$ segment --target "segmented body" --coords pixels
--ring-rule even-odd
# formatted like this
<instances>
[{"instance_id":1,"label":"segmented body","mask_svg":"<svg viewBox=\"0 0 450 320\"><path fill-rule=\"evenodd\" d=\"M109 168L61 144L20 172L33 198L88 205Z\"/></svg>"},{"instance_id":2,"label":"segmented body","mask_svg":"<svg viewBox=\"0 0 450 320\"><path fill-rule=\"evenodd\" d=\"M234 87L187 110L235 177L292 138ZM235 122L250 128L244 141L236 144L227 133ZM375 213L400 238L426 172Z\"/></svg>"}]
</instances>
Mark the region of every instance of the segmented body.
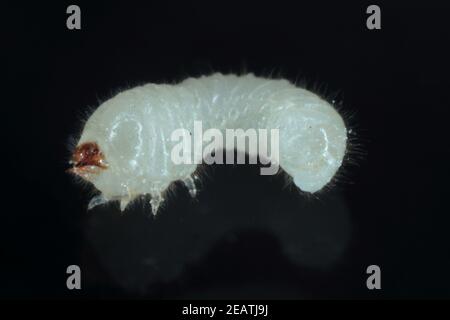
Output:
<instances>
[{"instance_id":1,"label":"segmented body","mask_svg":"<svg viewBox=\"0 0 450 320\"><path fill-rule=\"evenodd\" d=\"M157 207L161 199L161 195L173 181L182 180L195 194L195 184L191 177L198 164L176 164L171 159L171 151L175 144L170 135L181 127L193 132L195 121L202 121L203 129L216 128L220 130L231 129L279 129L279 164L292 177L295 184L303 191L316 192L325 186L333 177L341 165L346 151L347 131L341 116L328 102L313 93L284 80L260 78L250 74L243 76L215 74L198 78L190 78L176 85L149 84L124 91L100 105L87 121L78 144L96 143L104 156L108 167L84 176L102 193L102 197L93 201L92 206L105 201L121 199L123 208L138 195L150 193L153 199L153 206Z\"/></svg>"}]
</instances>

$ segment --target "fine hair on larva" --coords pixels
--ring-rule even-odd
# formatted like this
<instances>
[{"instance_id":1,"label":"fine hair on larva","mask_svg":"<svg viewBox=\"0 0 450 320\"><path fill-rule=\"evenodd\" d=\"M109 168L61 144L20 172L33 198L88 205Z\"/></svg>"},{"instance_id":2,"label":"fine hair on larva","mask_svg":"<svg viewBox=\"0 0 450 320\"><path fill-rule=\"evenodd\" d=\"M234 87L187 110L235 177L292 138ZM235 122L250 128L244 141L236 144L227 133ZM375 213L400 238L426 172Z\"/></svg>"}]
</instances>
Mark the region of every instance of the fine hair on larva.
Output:
<instances>
[{"instance_id":1,"label":"fine hair on larva","mask_svg":"<svg viewBox=\"0 0 450 320\"><path fill-rule=\"evenodd\" d=\"M257 77L251 73L240 75L215 73L211 75L187 79L176 84L147 84L124 90L105 101L86 118L80 137L76 143L72 143L71 172L82 181L93 185L99 193L89 203L88 209L118 199L122 212L131 201L149 193L153 214L157 213L160 204L164 202L170 186L176 181L182 181L188 189L191 196L195 197L202 179L196 164L175 164L169 157L176 142L171 139L171 133L180 128L193 132L194 122L201 121L205 129L214 128L219 130L232 129L275 129L279 131L279 172L285 173L291 185L307 194L316 194L333 184L344 162L360 154L353 128L347 121L352 118L343 114L343 110L333 97L323 97L286 80ZM269 161L277 161L270 153Z\"/></svg>"}]
</instances>

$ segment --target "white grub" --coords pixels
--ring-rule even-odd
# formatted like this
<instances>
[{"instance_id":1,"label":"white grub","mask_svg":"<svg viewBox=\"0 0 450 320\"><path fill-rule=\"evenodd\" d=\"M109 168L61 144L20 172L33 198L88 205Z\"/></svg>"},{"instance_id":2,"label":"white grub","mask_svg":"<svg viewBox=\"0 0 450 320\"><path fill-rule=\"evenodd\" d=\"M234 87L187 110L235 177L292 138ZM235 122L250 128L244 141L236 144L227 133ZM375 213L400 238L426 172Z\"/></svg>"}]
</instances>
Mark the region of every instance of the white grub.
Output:
<instances>
[{"instance_id":1,"label":"white grub","mask_svg":"<svg viewBox=\"0 0 450 320\"><path fill-rule=\"evenodd\" d=\"M204 130L209 128L226 129L279 129L279 164L292 178L295 185L303 191L311 193L317 192L330 182L342 163L347 147L347 131L342 118L332 105L317 95L284 80L262 78L249 74L240 76L217 74L187 79L176 85L158 84L148 84L123 91L100 105L87 121L77 146L92 142L96 143L104 156L103 162L107 164L107 168L83 175L84 179L92 183L102 194L91 201L89 208L113 200L120 200L120 206L123 211L130 201L143 194L150 194L153 213L157 212L165 191L172 182L179 180L183 181L193 197L197 192L193 174L196 169L196 164L175 165L170 157L172 147L171 134L175 129L183 128L193 130L194 121L202 121Z\"/></svg>"}]
</instances>

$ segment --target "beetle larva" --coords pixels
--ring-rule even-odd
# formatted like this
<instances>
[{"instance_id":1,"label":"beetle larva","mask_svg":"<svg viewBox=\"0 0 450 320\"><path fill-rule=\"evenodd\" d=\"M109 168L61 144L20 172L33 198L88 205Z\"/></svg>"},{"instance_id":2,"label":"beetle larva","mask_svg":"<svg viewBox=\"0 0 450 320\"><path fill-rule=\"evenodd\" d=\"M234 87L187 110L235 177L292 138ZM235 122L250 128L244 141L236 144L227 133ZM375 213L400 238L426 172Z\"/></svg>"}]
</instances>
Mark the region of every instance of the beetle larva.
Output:
<instances>
[{"instance_id":1,"label":"beetle larva","mask_svg":"<svg viewBox=\"0 0 450 320\"><path fill-rule=\"evenodd\" d=\"M201 121L204 129L215 128L222 130L229 128L239 128L245 130L252 128L279 129L279 164L293 179L294 184L303 191L314 193L323 188L333 177L341 165L346 151L347 131L343 120L336 110L326 101L310 91L297 87L288 81L256 77L252 74L242 76L217 74L187 79L177 85L149 84L124 91L100 105L87 121L71 160L73 167L71 171L94 185L102 194L91 201L90 207L112 200L120 200L122 211L128 203L141 194L152 194L152 209L155 214L163 193L173 181L182 180L194 195L195 183L192 176L196 168L196 163L175 164L171 159L171 151L174 146L171 135L176 129L185 128L192 133L195 121Z\"/></svg>"}]
</instances>

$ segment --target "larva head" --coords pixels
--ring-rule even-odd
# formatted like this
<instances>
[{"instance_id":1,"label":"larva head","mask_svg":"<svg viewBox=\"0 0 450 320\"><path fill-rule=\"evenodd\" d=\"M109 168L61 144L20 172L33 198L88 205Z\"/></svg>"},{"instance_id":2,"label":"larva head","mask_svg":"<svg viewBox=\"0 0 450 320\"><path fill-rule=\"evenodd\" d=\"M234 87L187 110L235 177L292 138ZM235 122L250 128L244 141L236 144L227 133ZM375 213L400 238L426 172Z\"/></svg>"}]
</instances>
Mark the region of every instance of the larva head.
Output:
<instances>
[{"instance_id":1,"label":"larva head","mask_svg":"<svg viewBox=\"0 0 450 320\"><path fill-rule=\"evenodd\" d=\"M69 171L80 176L81 177L88 180L90 176L98 174L100 170L106 169L108 165L102 152L96 142L86 142L77 146L74 151L70 162L73 166Z\"/></svg>"},{"instance_id":2,"label":"larva head","mask_svg":"<svg viewBox=\"0 0 450 320\"><path fill-rule=\"evenodd\" d=\"M346 152L347 132L343 119L329 103L317 96L305 90L301 90L303 94L292 100L288 107L284 107L273 113L272 119L274 126L280 129L280 164L283 169L292 176L294 182L301 190L312 193L320 190L332 179L341 165Z\"/></svg>"},{"instance_id":3,"label":"larva head","mask_svg":"<svg viewBox=\"0 0 450 320\"><path fill-rule=\"evenodd\" d=\"M100 105L87 121L72 158L73 172L94 185L106 198L110 199L128 197L130 193L138 194L137 185L145 175L143 169L138 165L143 149L142 126L135 113L130 110L134 105L132 100L123 98L128 95L122 93ZM96 158L91 154L101 154L101 162Z\"/></svg>"}]
</instances>

